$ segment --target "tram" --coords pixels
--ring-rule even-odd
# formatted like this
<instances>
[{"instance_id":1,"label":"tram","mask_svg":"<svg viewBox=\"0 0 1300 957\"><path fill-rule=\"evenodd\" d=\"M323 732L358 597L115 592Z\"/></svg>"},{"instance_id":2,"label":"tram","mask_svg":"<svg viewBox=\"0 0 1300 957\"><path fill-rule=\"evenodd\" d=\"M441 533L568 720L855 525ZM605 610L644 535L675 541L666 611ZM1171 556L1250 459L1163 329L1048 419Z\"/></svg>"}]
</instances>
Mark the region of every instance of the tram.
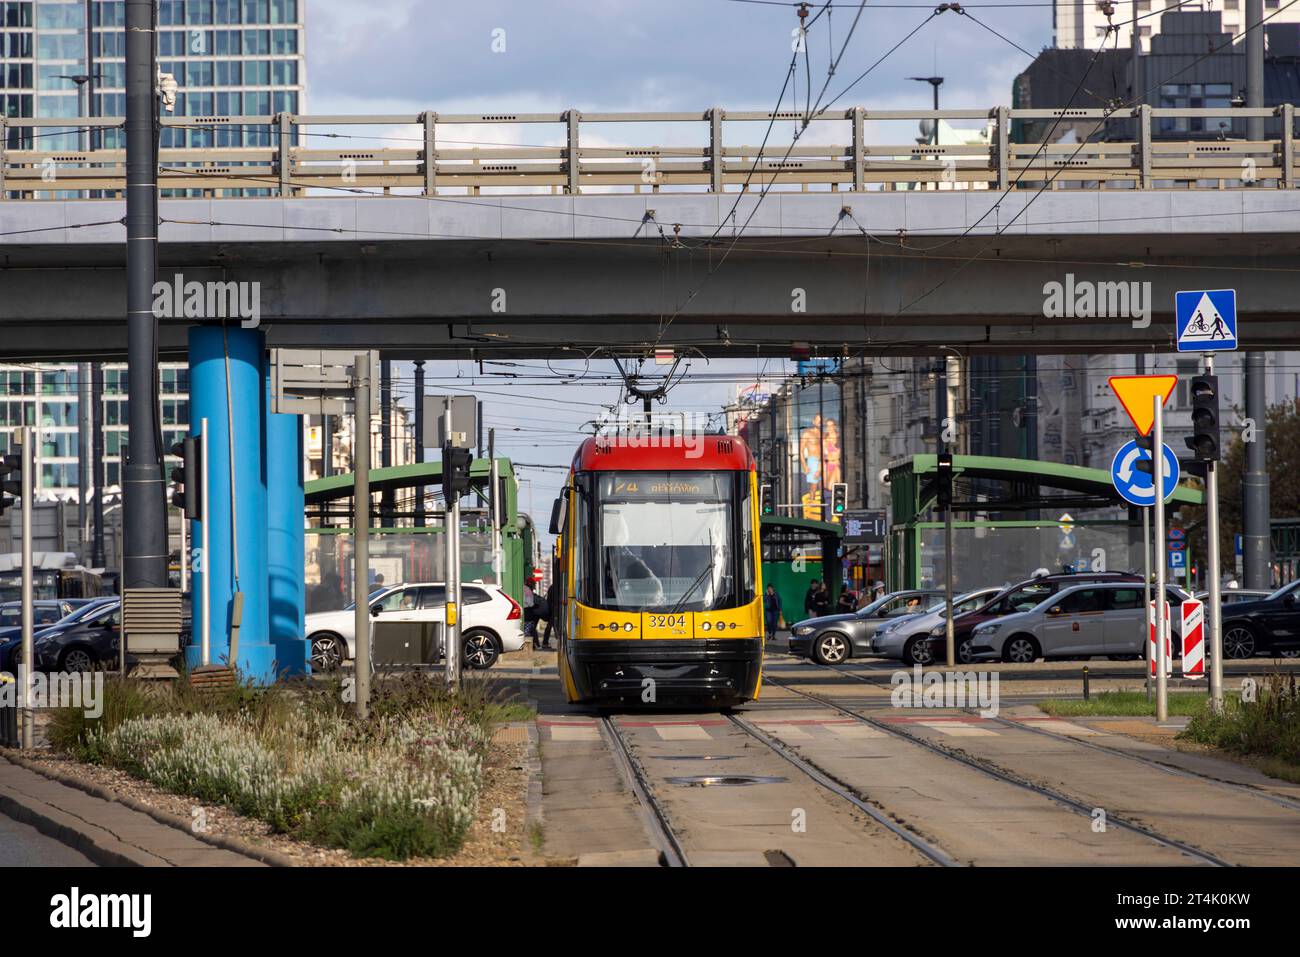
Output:
<instances>
[{"instance_id":1,"label":"tram","mask_svg":"<svg viewBox=\"0 0 1300 957\"><path fill-rule=\"evenodd\" d=\"M569 702L602 705L655 705L729 707L759 696L764 638L756 463L745 443L735 437L698 435L653 442L634 435L587 438L576 452L564 489L552 508L551 533L558 536L554 572L558 601L551 618L559 629L559 673Z\"/></svg>"}]
</instances>

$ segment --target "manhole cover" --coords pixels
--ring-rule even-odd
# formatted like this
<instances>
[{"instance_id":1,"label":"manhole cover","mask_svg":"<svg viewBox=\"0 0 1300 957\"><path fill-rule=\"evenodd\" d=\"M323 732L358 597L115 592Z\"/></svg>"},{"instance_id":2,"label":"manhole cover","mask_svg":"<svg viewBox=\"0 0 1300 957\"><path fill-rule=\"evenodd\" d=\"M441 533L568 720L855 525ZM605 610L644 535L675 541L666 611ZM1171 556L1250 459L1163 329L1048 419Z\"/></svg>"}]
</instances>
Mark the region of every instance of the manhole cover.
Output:
<instances>
[{"instance_id":1,"label":"manhole cover","mask_svg":"<svg viewBox=\"0 0 1300 957\"><path fill-rule=\"evenodd\" d=\"M670 777L666 779L668 783L685 786L701 787L724 786L746 786L758 784L783 783L788 779L782 777L750 775L699 775L693 776Z\"/></svg>"}]
</instances>

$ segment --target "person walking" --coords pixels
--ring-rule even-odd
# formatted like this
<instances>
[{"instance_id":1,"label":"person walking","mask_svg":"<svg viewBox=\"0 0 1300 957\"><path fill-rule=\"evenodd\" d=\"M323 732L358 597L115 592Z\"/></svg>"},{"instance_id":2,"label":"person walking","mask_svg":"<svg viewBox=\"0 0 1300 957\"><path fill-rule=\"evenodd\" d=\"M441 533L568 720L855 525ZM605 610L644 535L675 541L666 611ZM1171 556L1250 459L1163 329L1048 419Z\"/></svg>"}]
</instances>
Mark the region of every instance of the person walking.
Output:
<instances>
[{"instance_id":1,"label":"person walking","mask_svg":"<svg viewBox=\"0 0 1300 957\"><path fill-rule=\"evenodd\" d=\"M805 615L809 617L815 617L816 598L821 583L819 579L813 579L805 595L804 604Z\"/></svg>"},{"instance_id":2,"label":"person walking","mask_svg":"<svg viewBox=\"0 0 1300 957\"><path fill-rule=\"evenodd\" d=\"M555 604L556 600L555 585L553 581L548 587L544 598L539 597L539 616L541 621L546 624L542 634L542 649L551 650L550 638L553 625L553 620L557 612Z\"/></svg>"},{"instance_id":3,"label":"person walking","mask_svg":"<svg viewBox=\"0 0 1300 957\"><path fill-rule=\"evenodd\" d=\"M774 641L780 620L782 608L780 598L773 586L768 583L763 597L765 624L766 639Z\"/></svg>"},{"instance_id":4,"label":"person walking","mask_svg":"<svg viewBox=\"0 0 1300 957\"><path fill-rule=\"evenodd\" d=\"M841 591L837 603L837 612L843 614L852 613L856 608L857 602L855 593L847 587L843 587Z\"/></svg>"},{"instance_id":5,"label":"person walking","mask_svg":"<svg viewBox=\"0 0 1300 957\"><path fill-rule=\"evenodd\" d=\"M814 617L820 617L825 615L829 612L830 604L830 600L829 591L824 583L819 586L819 588L813 600L814 612Z\"/></svg>"}]
</instances>

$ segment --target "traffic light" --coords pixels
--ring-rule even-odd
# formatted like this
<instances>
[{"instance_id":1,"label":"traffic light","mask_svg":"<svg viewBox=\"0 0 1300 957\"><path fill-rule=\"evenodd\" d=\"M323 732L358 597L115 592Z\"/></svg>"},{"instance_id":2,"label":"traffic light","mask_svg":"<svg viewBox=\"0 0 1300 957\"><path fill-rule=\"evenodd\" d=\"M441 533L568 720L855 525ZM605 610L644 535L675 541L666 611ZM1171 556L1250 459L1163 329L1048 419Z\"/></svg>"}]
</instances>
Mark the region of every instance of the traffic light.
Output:
<instances>
[{"instance_id":1,"label":"traffic light","mask_svg":"<svg viewBox=\"0 0 1300 957\"><path fill-rule=\"evenodd\" d=\"M761 515L771 515L775 514L774 498L772 485L768 484L763 484L760 489L760 509Z\"/></svg>"},{"instance_id":2,"label":"traffic light","mask_svg":"<svg viewBox=\"0 0 1300 957\"><path fill-rule=\"evenodd\" d=\"M937 460L937 507L943 511L950 510L952 503L953 479L953 458L951 453L939 453Z\"/></svg>"},{"instance_id":3,"label":"traffic light","mask_svg":"<svg viewBox=\"0 0 1300 957\"><path fill-rule=\"evenodd\" d=\"M445 443L442 448L442 483L444 499L450 500L468 491L470 483L470 466L472 459L472 452L468 449L457 448Z\"/></svg>"},{"instance_id":4,"label":"traffic light","mask_svg":"<svg viewBox=\"0 0 1300 957\"><path fill-rule=\"evenodd\" d=\"M20 452L7 454L0 458L0 515L4 514L5 510L15 504L15 500L7 497L6 493L22 496L22 456Z\"/></svg>"},{"instance_id":5,"label":"traffic light","mask_svg":"<svg viewBox=\"0 0 1300 957\"><path fill-rule=\"evenodd\" d=\"M1136 470L1152 476L1154 481L1154 464L1155 460L1154 437L1152 432L1145 435L1140 434L1135 437L1135 443L1139 449L1143 450L1147 453L1146 457L1139 459L1135 464Z\"/></svg>"},{"instance_id":6,"label":"traffic light","mask_svg":"<svg viewBox=\"0 0 1300 957\"><path fill-rule=\"evenodd\" d=\"M836 520L843 515L846 510L847 504L847 483L834 483L832 486L832 515Z\"/></svg>"},{"instance_id":7,"label":"traffic light","mask_svg":"<svg viewBox=\"0 0 1300 957\"><path fill-rule=\"evenodd\" d=\"M180 466L172 469L171 477L176 486L171 496L171 503L181 509L187 518L193 521L202 521L202 492L201 488L203 475L200 451L201 443L197 437L188 437L172 446L170 451L173 456L179 457L182 461Z\"/></svg>"},{"instance_id":8,"label":"traffic light","mask_svg":"<svg viewBox=\"0 0 1300 957\"><path fill-rule=\"evenodd\" d=\"M1190 384L1193 434L1185 439L1188 446L1194 453L1197 461L1211 462L1220 460L1219 437L1219 407L1217 383L1217 375L1199 375L1192 378Z\"/></svg>"}]
</instances>

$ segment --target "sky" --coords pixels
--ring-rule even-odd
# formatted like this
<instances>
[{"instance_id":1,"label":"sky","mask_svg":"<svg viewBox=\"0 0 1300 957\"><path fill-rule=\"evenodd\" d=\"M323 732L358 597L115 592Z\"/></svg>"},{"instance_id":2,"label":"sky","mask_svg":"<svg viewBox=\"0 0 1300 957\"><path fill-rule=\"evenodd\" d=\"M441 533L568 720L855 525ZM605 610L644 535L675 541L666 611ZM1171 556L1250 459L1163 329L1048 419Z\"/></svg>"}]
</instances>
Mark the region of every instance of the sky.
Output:
<instances>
[{"instance_id":1,"label":"sky","mask_svg":"<svg viewBox=\"0 0 1300 957\"><path fill-rule=\"evenodd\" d=\"M369 114L589 111L762 110L773 109L790 65L796 5L722 0L477 0L307 0L307 112ZM587 424L620 400L620 384L609 361L574 359L511 364L431 362L426 367L428 393L478 394L484 401L485 425L497 429L497 448L518 464L521 504L543 528L567 466ZM1032 61L1012 44L1034 54L1051 42L1051 4L1033 0L989 0L989 6L972 3L967 17L949 11L933 18L835 103L837 108L898 109L930 107L931 87L907 77L943 74L943 108L987 108L1010 103L1012 79ZM839 0L810 27L807 43L813 99L826 81L831 60L844 50L826 95L833 98L929 16L936 5L907 0L867 4L849 38L859 3ZM736 384L793 371L788 361L693 360L661 409L716 414L734 397ZM401 362L394 373L399 401L410 404L413 367ZM790 109L807 97L809 82L801 72L782 107ZM474 137L518 135L501 128L473 127ZM777 127L772 142L788 144L792 129Z\"/></svg>"}]
</instances>

